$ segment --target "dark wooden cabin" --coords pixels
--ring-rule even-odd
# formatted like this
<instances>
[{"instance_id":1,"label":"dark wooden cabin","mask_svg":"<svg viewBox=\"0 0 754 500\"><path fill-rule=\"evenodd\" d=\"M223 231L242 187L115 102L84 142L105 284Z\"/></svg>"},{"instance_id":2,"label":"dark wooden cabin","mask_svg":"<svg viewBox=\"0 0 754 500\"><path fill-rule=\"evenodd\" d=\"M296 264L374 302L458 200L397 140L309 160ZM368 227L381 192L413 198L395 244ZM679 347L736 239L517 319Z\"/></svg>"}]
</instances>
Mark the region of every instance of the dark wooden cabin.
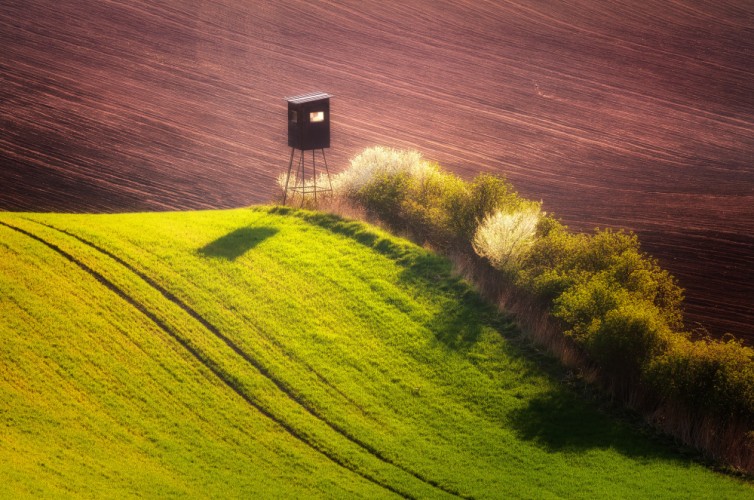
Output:
<instances>
[{"instance_id":1,"label":"dark wooden cabin","mask_svg":"<svg viewBox=\"0 0 754 500\"><path fill-rule=\"evenodd\" d=\"M288 105L288 146L303 151L330 148L330 105L329 101L332 95L321 92L314 92L286 98Z\"/></svg>"}]
</instances>

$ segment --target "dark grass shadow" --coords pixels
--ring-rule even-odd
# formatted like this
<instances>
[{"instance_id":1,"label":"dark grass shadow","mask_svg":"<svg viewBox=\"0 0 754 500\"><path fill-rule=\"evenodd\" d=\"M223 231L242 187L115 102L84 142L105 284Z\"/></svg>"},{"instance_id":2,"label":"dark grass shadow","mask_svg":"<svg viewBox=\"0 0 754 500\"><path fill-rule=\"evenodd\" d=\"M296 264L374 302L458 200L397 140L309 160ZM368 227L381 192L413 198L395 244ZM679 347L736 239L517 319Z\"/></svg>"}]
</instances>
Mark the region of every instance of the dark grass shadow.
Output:
<instances>
[{"instance_id":1,"label":"dark grass shadow","mask_svg":"<svg viewBox=\"0 0 754 500\"><path fill-rule=\"evenodd\" d=\"M295 210L284 207L275 207L271 212L297 217L311 224L344 236L389 258L403 268L399 278L403 284L422 288L454 298L452 305L436 316L428 326L435 333L438 340L453 349L462 351L470 347L478 338L484 326L492 326L500 330L509 331L510 318L497 311L483 300L464 280L452 274L452 265L449 260L415 245L397 241L377 233L360 221L350 221L333 214Z\"/></svg>"},{"instance_id":2,"label":"dark grass shadow","mask_svg":"<svg viewBox=\"0 0 754 500\"><path fill-rule=\"evenodd\" d=\"M199 249L198 253L206 257L222 258L228 260L235 260L254 247L266 239L272 237L278 232L277 228L261 226L262 227L243 227L235 230L223 236Z\"/></svg>"},{"instance_id":3,"label":"dark grass shadow","mask_svg":"<svg viewBox=\"0 0 754 500\"><path fill-rule=\"evenodd\" d=\"M602 448L620 440L619 429L607 419L583 402L570 395L565 391L551 391L531 399L527 406L512 412L509 416L514 429L520 438L533 441L551 452L560 451L577 452L593 448Z\"/></svg>"},{"instance_id":4,"label":"dark grass shadow","mask_svg":"<svg viewBox=\"0 0 754 500\"><path fill-rule=\"evenodd\" d=\"M434 334L437 341L460 354L471 351L485 328L494 328L506 341L499 345L509 357L528 360L522 367L524 377L544 374L554 382L553 389L533 398L524 406L504 413L492 412L490 416L503 419L522 440L531 441L551 453L582 453L592 449L613 449L624 455L640 461L660 459L685 463L699 458L693 451L677 445L667 438L659 436L642 423L638 417L613 408L590 390L591 395L564 382L570 375L555 359L534 346L515 324L511 316L499 311L482 298L467 282L453 275L450 260L423 249L386 238L358 221L350 221L335 215L276 207L272 212L296 217L334 233L343 235L392 259L404 269L400 278L404 283L452 296L446 307L426 325Z\"/></svg>"},{"instance_id":5,"label":"dark grass shadow","mask_svg":"<svg viewBox=\"0 0 754 500\"><path fill-rule=\"evenodd\" d=\"M452 263L445 257L428 251L416 245L399 241L375 231L360 221L352 221L333 214L292 209L285 207L275 207L270 212L282 215L293 216L333 233L342 235L392 260L402 268L399 278L402 284L445 296L454 299L447 302L447 306L425 326L435 334L436 340L451 349L461 352L468 351L476 343L484 328L491 327L507 337L517 334L509 316L498 311L484 300L465 280L453 274Z\"/></svg>"},{"instance_id":6,"label":"dark grass shadow","mask_svg":"<svg viewBox=\"0 0 754 500\"><path fill-rule=\"evenodd\" d=\"M401 263L401 259L414 251L410 246L397 243L376 233L359 221L351 221L336 215L327 213L293 209L286 207L275 207L270 210L271 213L296 217L308 223L322 228L334 233L348 237L360 244L369 247L382 254Z\"/></svg>"},{"instance_id":7,"label":"dark grass shadow","mask_svg":"<svg viewBox=\"0 0 754 500\"><path fill-rule=\"evenodd\" d=\"M684 465L690 462L705 463L704 457L699 452L675 442L671 437L660 434L646 425L637 414L615 406L606 401L597 401L601 397L596 395L582 397L572 390L564 388L553 390L534 398L524 407L509 413L508 418L514 431L520 439L534 442L549 453L579 454L596 449L612 449L641 463L648 463L659 459Z\"/></svg>"}]
</instances>

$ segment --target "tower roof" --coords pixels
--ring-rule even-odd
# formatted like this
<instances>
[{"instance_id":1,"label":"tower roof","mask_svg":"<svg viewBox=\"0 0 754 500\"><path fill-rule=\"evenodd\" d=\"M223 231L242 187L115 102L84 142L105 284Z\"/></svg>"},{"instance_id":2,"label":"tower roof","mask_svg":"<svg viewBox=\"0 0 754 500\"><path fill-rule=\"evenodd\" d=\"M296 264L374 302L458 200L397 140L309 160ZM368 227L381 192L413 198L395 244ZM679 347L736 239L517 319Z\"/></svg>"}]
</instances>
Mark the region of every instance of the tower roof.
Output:
<instances>
[{"instance_id":1,"label":"tower roof","mask_svg":"<svg viewBox=\"0 0 754 500\"><path fill-rule=\"evenodd\" d=\"M333 95L322 92L311 92L308 93L290 97L286 97L285 100L290 103L297 104L330 98Z\"/></svg>"}]
</instances>

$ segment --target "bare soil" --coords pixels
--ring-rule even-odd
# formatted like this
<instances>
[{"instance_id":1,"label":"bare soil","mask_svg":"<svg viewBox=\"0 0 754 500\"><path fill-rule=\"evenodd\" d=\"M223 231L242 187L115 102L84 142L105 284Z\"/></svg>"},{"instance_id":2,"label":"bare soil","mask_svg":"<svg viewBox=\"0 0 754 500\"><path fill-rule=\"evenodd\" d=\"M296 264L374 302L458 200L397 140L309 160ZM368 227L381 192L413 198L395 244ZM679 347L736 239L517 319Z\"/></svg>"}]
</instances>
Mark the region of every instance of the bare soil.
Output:
<instances>
[{"instance_id":1,"label":"bare soil","mask_svg":"<svg viewBox=\"0 0 754 500\"><path fill-rule=\"evenodd\" d=\"M334 172L345 167L349 157L374 144L414 148L468 179L480 171L505 174L526 197L545 200L545 208L579 231L608 226L635 230L644 245L686 287L689 327L703 323L715 336L730 332L754 342L754 78L754 2L748 0L631 2L579 0L349 2L292 0L272 2L178 0L165 2L71 0L64 2L29 0L2 2L0 16L0 210L97 212L238 207L277 198L276 176L288 165L284 96L320 89L332 93L333 136L327 159Z\"/></svg>"}]
</instances>

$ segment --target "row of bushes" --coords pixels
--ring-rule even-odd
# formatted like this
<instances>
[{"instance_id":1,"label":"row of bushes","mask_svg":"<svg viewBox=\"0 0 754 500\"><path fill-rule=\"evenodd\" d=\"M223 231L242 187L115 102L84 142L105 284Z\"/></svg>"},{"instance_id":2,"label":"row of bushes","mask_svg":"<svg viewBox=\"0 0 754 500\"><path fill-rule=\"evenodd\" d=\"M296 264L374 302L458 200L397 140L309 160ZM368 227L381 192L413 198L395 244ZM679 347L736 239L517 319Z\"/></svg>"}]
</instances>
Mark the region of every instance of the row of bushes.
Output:
<instances>
[{"instance_id":1,"label":"row of bushes","mask_svg":"<svg viewBox=\"0 0 754 500\"><path fill-rule=\"evenodd\" d=\"M370 213L396 229L410 231L414 236L430 242L440 249L456 248L470 250L480 220L506 207L511 209L528 207L534 204L519 197L505 180L495 176L482 174L469 184L451 173L443 172L437 164L423 160L420 154L414 151L399 151L378 147L366 150L351 160L351 167L334 178L333 182L336 194L362 206Z\"/></svg>"},{"instance_id":2,"label":"row of bushes","mask_svg":"<svg viewBox=\"0 0 754 500\"><path fill-rule=\"evenodd\" d=\"M520 197L505 179L483 173L469 183L423 159L417 152L371 147L352 159L350 168L332 179L336 196L349 200L398 231L408 233L442 251L467 253L487 259L500 273L499 279L527 292L546 305L565 333L597 368L606 386L626 401L635 400L639 393L646 407L665 408L664 414L681 413L685 427L694 427L697 420L707 422L703 434L720 436L724 428L744 429L734 438L737 458L728 453L728 462L751 471L754 465L748 440L754 428L754 351L735 340L692 339L683 329L682 291L673 277L641 250L637 236L622 231L598 230L591 234L575 234L551 216L541 212L540 204Z\"/></svg>"}]
</instances>

